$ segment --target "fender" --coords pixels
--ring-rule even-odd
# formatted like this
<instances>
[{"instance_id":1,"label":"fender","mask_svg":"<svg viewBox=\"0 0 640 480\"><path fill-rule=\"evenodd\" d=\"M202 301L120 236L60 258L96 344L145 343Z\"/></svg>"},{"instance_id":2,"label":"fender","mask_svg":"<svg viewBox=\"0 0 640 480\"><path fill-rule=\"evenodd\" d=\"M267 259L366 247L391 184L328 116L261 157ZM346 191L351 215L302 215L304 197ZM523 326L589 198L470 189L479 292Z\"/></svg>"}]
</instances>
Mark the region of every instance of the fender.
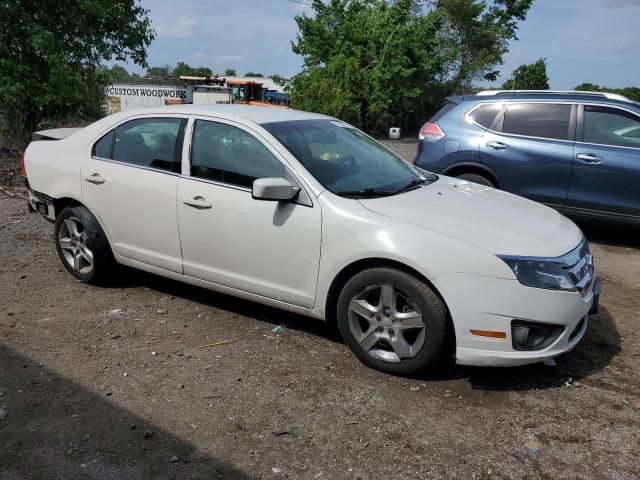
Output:
<instances>
[{"instance_id":1,"label":"fender","mask_svg":"<svg viewBox=\"0 0 640 480\"><path fill-rule=\"evenodd\" d=\"M449 175L449 172L459 168L470 167L478 169L483 171L492 176L497 182L499 189L502 184L501 178L495 170L481 163L477 162L468 161L466 162L459 162L452 165L442 172L443 175Z\"/></svg>"}]
</instances>

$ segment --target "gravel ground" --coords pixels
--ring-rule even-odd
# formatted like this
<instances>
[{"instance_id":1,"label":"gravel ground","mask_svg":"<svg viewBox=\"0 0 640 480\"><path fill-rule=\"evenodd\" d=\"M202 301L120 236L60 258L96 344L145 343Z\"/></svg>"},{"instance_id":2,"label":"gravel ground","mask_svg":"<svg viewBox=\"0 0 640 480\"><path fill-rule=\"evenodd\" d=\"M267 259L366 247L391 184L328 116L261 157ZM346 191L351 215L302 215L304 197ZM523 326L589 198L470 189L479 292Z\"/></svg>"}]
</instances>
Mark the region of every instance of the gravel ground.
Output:
<instances>
[{"instance_id":1,"label":"gravel ground","mask_svg":"<svg viewBox=\"0 0 640 480\"><path fill-rule=\"evenodd\" d=\"M600 314L592 318L585 340L572 352L559 358L554 368L540 365L511 369L445 367L436 375L408 379L390 376L366 368L353 357L330 325L127 269L118 284L106 289L79 284L63 268L55 252L51 225L37 215L28 214L19 189L4 189L0 198L0 479L276 478L343 479L507 479L601 478L640 479L640 343L636 334L640 309L640 242L637 230L586 225L604 287ZM391 142L391 146L412 159L415 142ZM1 186L16 185L14 178L4 177ZM202 349L206 343L230 342Z\"/></svg>"}]
</instances>

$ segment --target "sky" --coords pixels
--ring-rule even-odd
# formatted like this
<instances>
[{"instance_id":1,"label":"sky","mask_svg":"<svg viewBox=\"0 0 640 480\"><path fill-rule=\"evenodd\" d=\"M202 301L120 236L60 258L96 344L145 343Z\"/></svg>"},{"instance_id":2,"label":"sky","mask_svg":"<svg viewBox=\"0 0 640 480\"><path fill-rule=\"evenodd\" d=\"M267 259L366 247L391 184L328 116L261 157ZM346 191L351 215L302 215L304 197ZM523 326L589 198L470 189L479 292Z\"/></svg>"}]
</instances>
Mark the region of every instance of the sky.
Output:
<instances>
[{"instance_id":1,"label":"sky","mask_svg":"<svg viewBox=\"0 0 640 480\"><path fill-rule=\"evenodd\" d=\"M295 39L297 29L294 19L294 15L310 12L306 0L142 0L142 5L148 9L157 35L148 52L150 66L173 65L181 60L192 66L206 66L221 74L226 68L234 68L241 74L251 71L268 75L277 74L288 77L298 72L302 63L300 58L291 51L291 41ZM640 86L640 0L535 0L525 22L521 23L518 33L519 40L512 43L501 67L501 82L508 79L512 70L523 63L531 63L540 58L547 59L551 88L568 89L585 82L613 87ZM124 65L129 71L141 71L133 65Z\"/></svg>"}]
</instances>

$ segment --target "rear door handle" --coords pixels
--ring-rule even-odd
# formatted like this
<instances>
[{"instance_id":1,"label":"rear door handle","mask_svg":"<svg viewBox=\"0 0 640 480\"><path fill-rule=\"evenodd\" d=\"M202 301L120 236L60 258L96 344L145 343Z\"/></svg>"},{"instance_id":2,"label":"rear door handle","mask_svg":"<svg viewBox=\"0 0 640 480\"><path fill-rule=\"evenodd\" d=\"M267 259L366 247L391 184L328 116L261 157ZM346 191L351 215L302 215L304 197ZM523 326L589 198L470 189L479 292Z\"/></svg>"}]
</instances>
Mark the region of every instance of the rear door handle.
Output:
<instances>
[{"instance_id":1,"label":"rear door handle","mask_svg":"<svg viewBox=\"0 0 640 480\"><path fill-rule=\"evenodd\" d=\"M576 156L577 160L583 163L592 164L599 164L603 162L603 158L600 156L595 154L589 153L581 153Z\"/></svg>"},{"instance_id":2,"label":"rear door handle","mask_svg":"<svg viewBox=\"0 0 640 480\"><path fill-rule=\"evenodd\" d=\"M495 150L504 150L508 148L508 145L505 143L497 141L489 141L486 146Z\"/></svg>"},{"instance_id":3,"label":"rear door handle","mask_svg":"<svg viewBox=\"0 0 640 480\"><path fill-rule=\"evenodd\" d=\"M202 196L198 196L193 198L184 198L183 203L197 209L207 209L212 208L212 204L204 199Z\"/></svg>"},{"instance_id":4,"label":"rear door handle","mask_svg":"<svg viewBox=\"0 0 640 480\"><path fill-rule=\"evenodd\" d=\"M96 185L105 183L105 180L100 174L96 173L91 174L93 175L83 177L85 178L83 179L88 182Z\"/></svg>"}]
</instances>

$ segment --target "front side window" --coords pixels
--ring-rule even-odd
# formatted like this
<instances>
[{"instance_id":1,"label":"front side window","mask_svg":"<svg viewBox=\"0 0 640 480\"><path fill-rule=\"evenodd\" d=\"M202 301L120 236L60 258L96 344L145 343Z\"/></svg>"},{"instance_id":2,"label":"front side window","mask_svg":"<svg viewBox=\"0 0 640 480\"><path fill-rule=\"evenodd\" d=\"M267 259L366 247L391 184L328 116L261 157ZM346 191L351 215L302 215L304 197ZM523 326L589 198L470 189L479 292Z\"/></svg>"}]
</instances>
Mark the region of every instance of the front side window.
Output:
<instances>
[{"instance_id":1,"label":"front side window","mask_svg":"<svg viewBox=\"0 0 640 480\"><path fill-rule=\"evenodd\" d=\"M584 142L598 144L615 146L632 147L640 148L640 117L626 111L608 107L586 105L584 108Z\"/></svg>"},{"instance_id":2,"label":"front side window","mask_svg":"<svg viewBox=\"0 0 640 480\"><path fill-rule=\"evenodd\" d=\"M502 131L504 133L526 136L552 139L567 140L570 138L569 131L572 106L568 104L534 103L509 104L505 113Z\"/></svg>"},{"instance_id":3,"label":"front side window","mask_svg":"<svg viewBox=\"0 0 640 480\"><path fill-rule=\"evenodd\" d=\"M239 128L229 125L211 121L197 120L194 129L191 157L191 176L251 188L254 180L261 178L278 177L285 177L285 167L269 150L266 146L251 134Z\"/></svg>"},{"instance_id":4,"label":"front side window","mask_svg":"<svg viewBox=\"0 0 640 480\"><path fill-rule=\"evenodd\" d=\"M121 125L104 136L94 145L93 155L97 157L119 161L130 164L180 173L182 142L183 134L187 119L167 118L149 118L132 120Z\"/></svg>"},{"instance_id":5,"label":"front side window","mask_svg":"<svg viewBox=\"0 0 640 480\"><path fill-rule=\"evenodd\" d=\"M338 195L375 194L386 195L394 194L413 185L427 181L418 171L371 138L355 128L343 122L330 120L299 120L263 124L262 126L278 139L289 151L325 188Z\"/></svg>"}]
</instances>

